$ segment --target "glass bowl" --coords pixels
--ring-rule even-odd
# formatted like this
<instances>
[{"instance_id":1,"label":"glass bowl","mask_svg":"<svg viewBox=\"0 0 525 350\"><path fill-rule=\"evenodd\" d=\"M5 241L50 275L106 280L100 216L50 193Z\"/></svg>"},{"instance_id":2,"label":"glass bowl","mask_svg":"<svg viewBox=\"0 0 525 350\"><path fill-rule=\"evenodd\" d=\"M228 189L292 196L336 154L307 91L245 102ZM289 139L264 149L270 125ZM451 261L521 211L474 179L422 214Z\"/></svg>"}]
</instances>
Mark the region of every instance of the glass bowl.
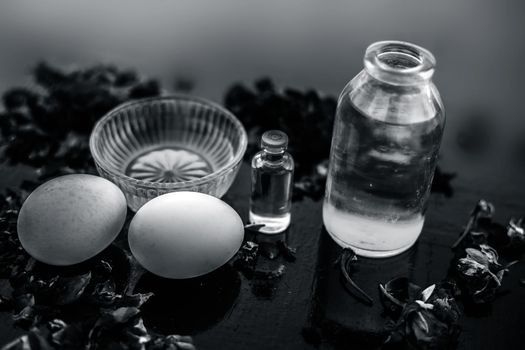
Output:
<instances>
[{"instance_id":1,"label":"glass bowl","mask_svg":"<svg viewBox=\"0 0 525 350\"><path fill-rule=\"evenodd\" d=\"M124 192L129 207L135 211L148 201L162 194L177 191L195 191L219 197L223 196L232 184L238 171L247 146L247 134L239 120L231 113L217 104L204 99L178 94L169 96L142 99L123 104L109 112L95 125L90 138L90 149L100 175L116 184Z\"/></svg>"}]
</instances>

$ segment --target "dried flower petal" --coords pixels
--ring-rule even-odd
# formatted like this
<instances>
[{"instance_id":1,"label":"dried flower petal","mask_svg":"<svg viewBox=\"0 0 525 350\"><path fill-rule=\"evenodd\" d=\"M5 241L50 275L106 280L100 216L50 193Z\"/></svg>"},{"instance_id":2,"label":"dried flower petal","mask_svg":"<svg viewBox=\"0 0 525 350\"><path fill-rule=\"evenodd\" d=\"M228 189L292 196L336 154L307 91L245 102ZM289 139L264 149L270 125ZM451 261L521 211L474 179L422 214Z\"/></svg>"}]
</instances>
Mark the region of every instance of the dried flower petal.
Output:
<instances>
[{"instance_id":1,"label":"dried flower petal","mask_svg":"<svg viewBox=\"0 0 525 350\"><path fill-rule=\"evenodd\" d=\"M431 310L435 307L433 306L435 305L426 303L424 301L420 300L415 300L415 301L420 307L424 309Z\"/></svg>"},{"instance_id":2,"label":"dried flower petal","mask_svg":"<svg viewBox=\"0 0 525 350\"><path fill-rule=\"evenodd\" d=\"M114 107L132 98L155 96L161 93L157 81L139 81L136 73L129 71L120 71L112 66L99 65L86 69L64 72L46 63L39 63L34 70L34 80L42 89L33 91L17 88L9 90L3 96L8 118L0 118L0 132L4 137L0 142L5 148L4 154L11 163L21 163L40 168L40 181L50 177L74 172L87 173L96 172L89 150L88 140L89 134L97 120Z\"/></svg>"},{"instance_id":3,"label":"dried flower petal","mask_svg":"<svg viewBox=\"0 0 525 350\"><path fill-rule=\"evenodd\" d=\"M499 257L497 252L494 248L483 244L476 248L472 247L465 249L466 256L459 259L456 264L456 269L464 296L469 300L477 304L485 303L493 300L499 287L500 287L504 275L508 270L509 267L515 263L515 261L503 266L499 263Z\"/></svg>"},{"instance_id":4,"label":"dried flower petal","mask_svg":"<svg viewBox=\"0 0 525 350\"><path fill-rule=\"evenodd\" d=\"M524 242L525 240L525 229L523 225L523 217L518 220L511 218L508 225L507 230L507 235L510 239L515 241Z\"/></svg>"},{"instance_id":5,"label":"dried flower petal","mask_svg":"<svg viewBox=\"0 0 525 350\"><path fill-rule=\"evenodd\" d=\"M422 301L425 302L428 300L434 291L436 286L437 285L433 284L421 292L422 297Z\"/></svg>"},{"instance_id":6,"label":"dried flower petal","mask_svg":"<svg viewBox=\"0 0 525 350\"><path fill-rule=\"evenodd\" d=\"M255 268L257 262L259 245L252 241L246 241L241 248L237 254L233 264L234 267L245 275L246 278L250 279L254 276Z\"/></svg>"},{"instance_id":7,"label":"dried flower petal","mask_svg":"<svg viewBox=\"0 0 525 350\"><path fill-rule=\"evenodd\" d=\"M485 266L490 267L492 263L492 265L500 265L498 261L499 258L497 253L494 248L484 244L481 244L478 249L472 248L466 248L465 251L467 255L467 258L475 261Z\"/></svg>"},{"instance_id":8,"label":"dried flower petal","mask_svg":"<svg viewBox=\"0 0 525 350\"><path fill-rule=\"evenodd\" d=\"M373 299L365 292L354 282L350 276L351 272L351 265L358 261L357 256L353 250L349 248L344 248L338 260L339 264L338 265L341 272L341 280L346 290L353 296L364 303L369 306L373 305Z\"/></svg>"},{"instance_id":9,"label":"dried flower petal","mask_svg":"<svg viewBox=\"0 0 525 350\"><path fill-rule=\"evenodd\" d=\"M452 246L452 249L455 249L465 238L471 231L475 229L477 225L477 221L481 218L490 218L494 215L495 209L494 205L489 202L482 199L477 203L475 207L472 211L468 222L464 230L460 236Z\"/></svg>"},{"instance_id":10,"label":"dried flower petal","mask_svg":"<svg viewBox=\"0 0 525 350\"><path fill-rule=\"evenodd\" d=\"M296 256L297 251L296 248L293 248L288 245L284 240L281 240L277 242L277 246L278 246L280 252L286 261L291 262L292 262L296 261L297 257Z\"/></svg>"},{"instance_id":11,"label":"dried flower petal","mask_svg":"<svg viewBox=\"0 0 525 350\"><path fill-rule=\"evenodd\" d=\"M447 283L435 284L423 289L415 286L418 291L417 293L409 292L409 288L413 286L405 278L397 278L385 285L390 285L397 284L398 287L405 286L405 291L398 290L398 295L412 296L403 304L402 312L396 315L390 313L395 324L388 339L389 342L404 341L410 343L412 347L424 349L430 348L435 349L440 349L447 348L454 344L459 334L459 328L458 323L460 312L449 289Z\"/></svg>"}]
</instances>

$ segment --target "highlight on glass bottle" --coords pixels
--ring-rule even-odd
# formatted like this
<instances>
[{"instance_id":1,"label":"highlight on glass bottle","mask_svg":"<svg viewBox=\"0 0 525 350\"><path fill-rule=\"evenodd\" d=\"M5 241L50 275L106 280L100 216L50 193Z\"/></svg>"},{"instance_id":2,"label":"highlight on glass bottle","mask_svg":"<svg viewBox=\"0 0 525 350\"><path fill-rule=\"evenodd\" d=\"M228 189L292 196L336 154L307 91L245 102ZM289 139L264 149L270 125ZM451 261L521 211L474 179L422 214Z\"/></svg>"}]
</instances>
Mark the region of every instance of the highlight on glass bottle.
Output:
<instances>
[{"instance_id":1,"label":"highlight on glass bottle","mask_svg":"<svg viewBox=\"0 0 525 350\"><path fill-rule=\"evenodd\" d=\"M265 132L262 136L260 145L261 149L253 158L251 162L251 192L249 216L250 222L254 224L265 224L259 231L263 233L272 234L283 232L288 228L291 218L291 200L293 180L294 162L292 156L287 152L288 138L284 132L277 130L271 130Z\"/></svg>"},{"instance_id":2,"label":"highlight on glass bottle","mask_svg":"<svg viewBox=\"0 0 525 350\"><path fill-rule=\"evenodd\" d=\"M359 255L371 257L385 257L398 254L410 248L416 241L421 232L445 122L444 109L438 92L431 79L435 65L435 59L429 51L414 44L396 41L384 41L369 45L364 58L364 69L346 85L339 98L334 125L325 199L323 205L323 220L328 233L340 246L353 248Z\"/></svg>"}]
</instances>

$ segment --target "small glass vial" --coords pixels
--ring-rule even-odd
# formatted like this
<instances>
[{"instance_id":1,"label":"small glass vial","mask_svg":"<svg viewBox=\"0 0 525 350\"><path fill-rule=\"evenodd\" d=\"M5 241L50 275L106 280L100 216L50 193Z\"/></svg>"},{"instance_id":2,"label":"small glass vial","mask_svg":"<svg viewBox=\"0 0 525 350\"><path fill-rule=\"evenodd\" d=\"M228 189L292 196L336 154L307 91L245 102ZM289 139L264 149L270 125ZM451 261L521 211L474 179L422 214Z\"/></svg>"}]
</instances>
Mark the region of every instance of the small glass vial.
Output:
<instances>
[{"instance_id":1,"label":"small glass vial","mask_svg":"<svg viewBox=\"0 0 525 350\"><path fill-rule=\"evenodd\" d=\"M271 234L283 232L287 229L290 223L291 200L294 163L292 156L286 151L288 143L288 137L284 132L277 130L266 131L262 136L261 141L261 149L253 158L251 164L251 172L252 186L250 204L249 219L251 223L266 225L258 231L264 233Z\"/></svg>"}]
</instances>

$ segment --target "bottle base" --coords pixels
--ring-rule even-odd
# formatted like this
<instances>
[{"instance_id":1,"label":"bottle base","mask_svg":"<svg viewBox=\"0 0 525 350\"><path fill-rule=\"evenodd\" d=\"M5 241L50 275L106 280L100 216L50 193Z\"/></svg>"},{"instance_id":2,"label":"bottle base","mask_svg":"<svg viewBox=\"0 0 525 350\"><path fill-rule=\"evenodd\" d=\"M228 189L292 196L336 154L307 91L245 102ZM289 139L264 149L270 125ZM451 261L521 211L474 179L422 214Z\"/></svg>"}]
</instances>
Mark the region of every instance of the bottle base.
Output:
<instances>
[{"instance_id":1,"label":"bottle base","mask_svg":"<svg viewBox=\"0 0 525 350\"><path fill-rule=\"evenodd\" d=\"M411 243L406 246L392 250L370 250L359 248L341 240L336 236L327 231L332 239L340 246L343 248L350 248L359 256L369 258L386 258L395 256L400 254L410 249L414 245L417 240Z\"/></svg>"},{"instance_id":2,"label":"bottle base","mask_svg":"<svg viewBox=\"0 0 525 350\"><path fill-rule=\"evenodd\" d=\"M424 216L418 215L408 220L391 221L368 217L345 211L340 210L329 203L324 203L323 208L323 220L326 230L339 246L352 248L359 255L364 257L379 258L394 256L408 250L417 240L422 230L424 222Z\"/></svg>"},{"instance_id":3,"label":"bottle base","mask_svg":"<svg viewBox=\"0 0 525 350\"><path fill-rule=\"evenodd\" d=\"M291 219L291 215L289 213L281 216L264 216L255 214L250 211L249 214L249 219L250 223L257 224L264 224L265 226L259 229L259 232L266 234L275 234L280 233L284 231L289 227Z\"/></svg>"}]
</instances>

